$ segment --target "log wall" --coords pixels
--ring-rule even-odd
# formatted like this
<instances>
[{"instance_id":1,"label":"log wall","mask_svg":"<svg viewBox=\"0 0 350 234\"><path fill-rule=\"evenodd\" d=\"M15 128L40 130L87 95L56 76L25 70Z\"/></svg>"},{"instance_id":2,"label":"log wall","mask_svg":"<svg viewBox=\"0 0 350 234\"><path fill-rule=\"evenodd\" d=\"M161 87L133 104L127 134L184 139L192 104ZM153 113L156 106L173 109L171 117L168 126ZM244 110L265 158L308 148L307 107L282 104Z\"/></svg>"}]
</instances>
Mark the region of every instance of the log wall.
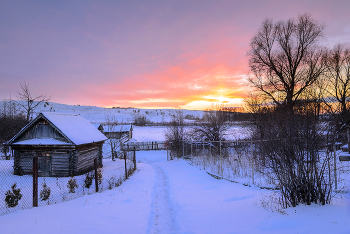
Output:
<instances>
[{"instance_id":1,"label":"log wall","mask_svg":"<svg viewBox=\"0 0 350 234\"><path fill-rule=\"evenodd\" d=\"M50 173L41 173L41 175L39 171L39 176L64 177L79 175L83 174L90 171L94 169L94 159L98 158L99 167L102 167L102 147L103 143L93 143L80 146L67 148L61 147L57 147L53 148L47 147L21 146L17 146L13 148L14 152L14 175L32 174L33 158L35 156L39 156L39 166L40 164L40 158L47 154L46 158L49 159L51 169Z\"/></svg>"},{"instance_id":2,"label":"log wall","mask_svg":"<svg viewBox=\"0 0 350 234\"><path fill-rule=\"evenodd\" d=\"M93 170L94 166L94 159L98 157L98 162L100 167L102 167L102 144L90 144L85 147L79 148L76 153L76 161L77 159L75 173L76 175L80 175L90 171Z\"/></svg>"},{"instance_id":3,"label":"log wall","mask_svg":"<svg viewBox=\"0 0 350 234\"><path fill-rule=\"evenodd\" d=\"M71 172L69 165L70 161L70 155L72 155L72 150L44 150L40 151L36 150L26 150L14 149L14 175L28 174L32 174L33 161L33 157L39 155L39 162L40 164L41 153L48 154L51 156L42 156L45 157L49 157L51 164L51 170L49 174L41 174L39 171L39 176L65 177L70 176Z\"/></svg>"}]
</instances>

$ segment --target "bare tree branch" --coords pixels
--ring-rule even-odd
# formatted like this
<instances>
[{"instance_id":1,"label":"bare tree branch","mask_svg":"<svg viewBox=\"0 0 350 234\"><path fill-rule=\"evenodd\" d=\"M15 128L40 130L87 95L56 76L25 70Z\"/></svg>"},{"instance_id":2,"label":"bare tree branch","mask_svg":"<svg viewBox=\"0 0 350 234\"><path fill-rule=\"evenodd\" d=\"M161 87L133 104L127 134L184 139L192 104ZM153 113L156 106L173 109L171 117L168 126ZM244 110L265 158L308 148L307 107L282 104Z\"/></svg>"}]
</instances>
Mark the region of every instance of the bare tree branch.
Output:
<instances>
[{"instance_id":1,"label":"bare tree branch","mask_svg":"<svg viewBox=\"0 0 350 234\"><path fill-rule=\"evenodd\" d=\"M48 96L44 95L33 96L26 82L22 82L24 83L20 83L21 89L21 91L18 91L17 94L17 98L20 100L25 101L25 103L20 102L16 102L25 109L26 113L26 117L27 121L29 121L31 116L34 112L34 111L42 102L46 102L50 100L51 97L46 97Z\"/></svg>"}]
</instances>

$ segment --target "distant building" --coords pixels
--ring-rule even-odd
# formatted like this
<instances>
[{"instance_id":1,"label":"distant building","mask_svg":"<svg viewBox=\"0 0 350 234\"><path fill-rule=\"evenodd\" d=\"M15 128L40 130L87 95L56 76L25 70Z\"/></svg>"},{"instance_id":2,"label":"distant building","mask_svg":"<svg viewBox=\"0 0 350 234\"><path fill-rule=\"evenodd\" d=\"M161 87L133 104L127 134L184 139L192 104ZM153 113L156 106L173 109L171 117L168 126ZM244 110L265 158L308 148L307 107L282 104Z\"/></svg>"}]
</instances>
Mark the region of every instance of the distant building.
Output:
<instances>
[{"instance_id":1,"label":"distant building","mask_svg":"<svg viewBox=\"0 0 350 234\"><path fill-rule=\"evenodd\" d=\"M18 133L13 137L9 143L14 152L14 175L32 174L33 157L38 155L39 171L39 176L43 176L64 177L74 175L80 175L92 170L94 165L94 159L97 158L100 167L102 167L102 145L107 138L84 118L82 116L75 114L51 113L41 113Z\"/></svg>"},{"instance_id":2,"label":"distant building","mask_svg":"<svg viewBox=\"0 0 350 234\"><path fill-rule=\"evenodd\" d=\"M107 124L102 124L97 127L98 131L99 130L109 139L121 139L132 138L133 126L131 125L125 125Z\"/></svg>"}]
</instances>

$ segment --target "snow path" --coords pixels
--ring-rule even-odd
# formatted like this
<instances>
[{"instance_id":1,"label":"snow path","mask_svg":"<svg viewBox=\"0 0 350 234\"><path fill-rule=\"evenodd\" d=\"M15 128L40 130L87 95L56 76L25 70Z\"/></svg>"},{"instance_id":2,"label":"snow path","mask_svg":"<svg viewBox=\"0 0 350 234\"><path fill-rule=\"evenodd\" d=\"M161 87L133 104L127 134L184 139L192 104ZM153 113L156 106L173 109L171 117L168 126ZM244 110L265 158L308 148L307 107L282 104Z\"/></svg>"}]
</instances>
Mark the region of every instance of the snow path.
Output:
<instances>
[{"instance_id":1,"label":"snow path","mask_svg":"<svg viewBox=\"0 0 350 234\"><path fill-rule=\"evenodd\" d=\"M150 234L167 233L171 234L173 233L177 233L177 226L170 198L170 191L168 179L166 175L162 169L157 165L152 165L156 173L156 180L152 197L152 208L150 220L150 225L147 233Z\"/></svg>"}]
</instances>

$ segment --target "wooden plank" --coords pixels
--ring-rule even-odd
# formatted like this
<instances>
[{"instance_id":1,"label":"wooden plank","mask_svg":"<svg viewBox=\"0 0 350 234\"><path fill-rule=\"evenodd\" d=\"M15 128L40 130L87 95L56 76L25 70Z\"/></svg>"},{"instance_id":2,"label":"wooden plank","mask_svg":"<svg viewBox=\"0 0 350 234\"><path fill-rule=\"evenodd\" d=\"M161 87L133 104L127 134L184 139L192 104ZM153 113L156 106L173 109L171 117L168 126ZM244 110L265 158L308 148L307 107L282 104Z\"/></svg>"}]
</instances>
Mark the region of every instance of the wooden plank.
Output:
<instances>
[{"instance_id":1,"label":"wooden plank","mask_svg":"<svg viewBox=\"0 0 350 234\"><path fill-rule=\"evenodd\" d=\"M99 191L98 184L98 175L97 171L98 165L97 158L95 158L94 161L94 165L95 179L95 188L96 190L94 191L98 192Z\"/></svg>"},{"instance_id":2,"label":"wooden plank","mask_svg":"<svg viewBox=\"0 0 350 234\"><path fill-rule=\"evenodd\" d=\"M342 161L350 161L350 156L339 156L339 160Z\"/></svg>"},{"instance_id":3,"label":"wooden plank","mask_svg":"<svg viewBox=\"0 0 350 234\"><path fill-rule=\"evenodd\" d=\"M98 157L99 153L100 147L99 145L91 145L79 149L77 152L76 170L76 174L80 174L93 170L94 166L94 160Z\"/></svg>"},{"instance_id":4,"label":"wooden plank","mask_svg":"<svg viewBox=\"0 0 350 234\"><path fill-rule=\"evenodd\" d=\"M33 168L32 166L33 174L33 207L38 207L38 158L37 156L33 158Z\"/></svg>"}]
</instances>

